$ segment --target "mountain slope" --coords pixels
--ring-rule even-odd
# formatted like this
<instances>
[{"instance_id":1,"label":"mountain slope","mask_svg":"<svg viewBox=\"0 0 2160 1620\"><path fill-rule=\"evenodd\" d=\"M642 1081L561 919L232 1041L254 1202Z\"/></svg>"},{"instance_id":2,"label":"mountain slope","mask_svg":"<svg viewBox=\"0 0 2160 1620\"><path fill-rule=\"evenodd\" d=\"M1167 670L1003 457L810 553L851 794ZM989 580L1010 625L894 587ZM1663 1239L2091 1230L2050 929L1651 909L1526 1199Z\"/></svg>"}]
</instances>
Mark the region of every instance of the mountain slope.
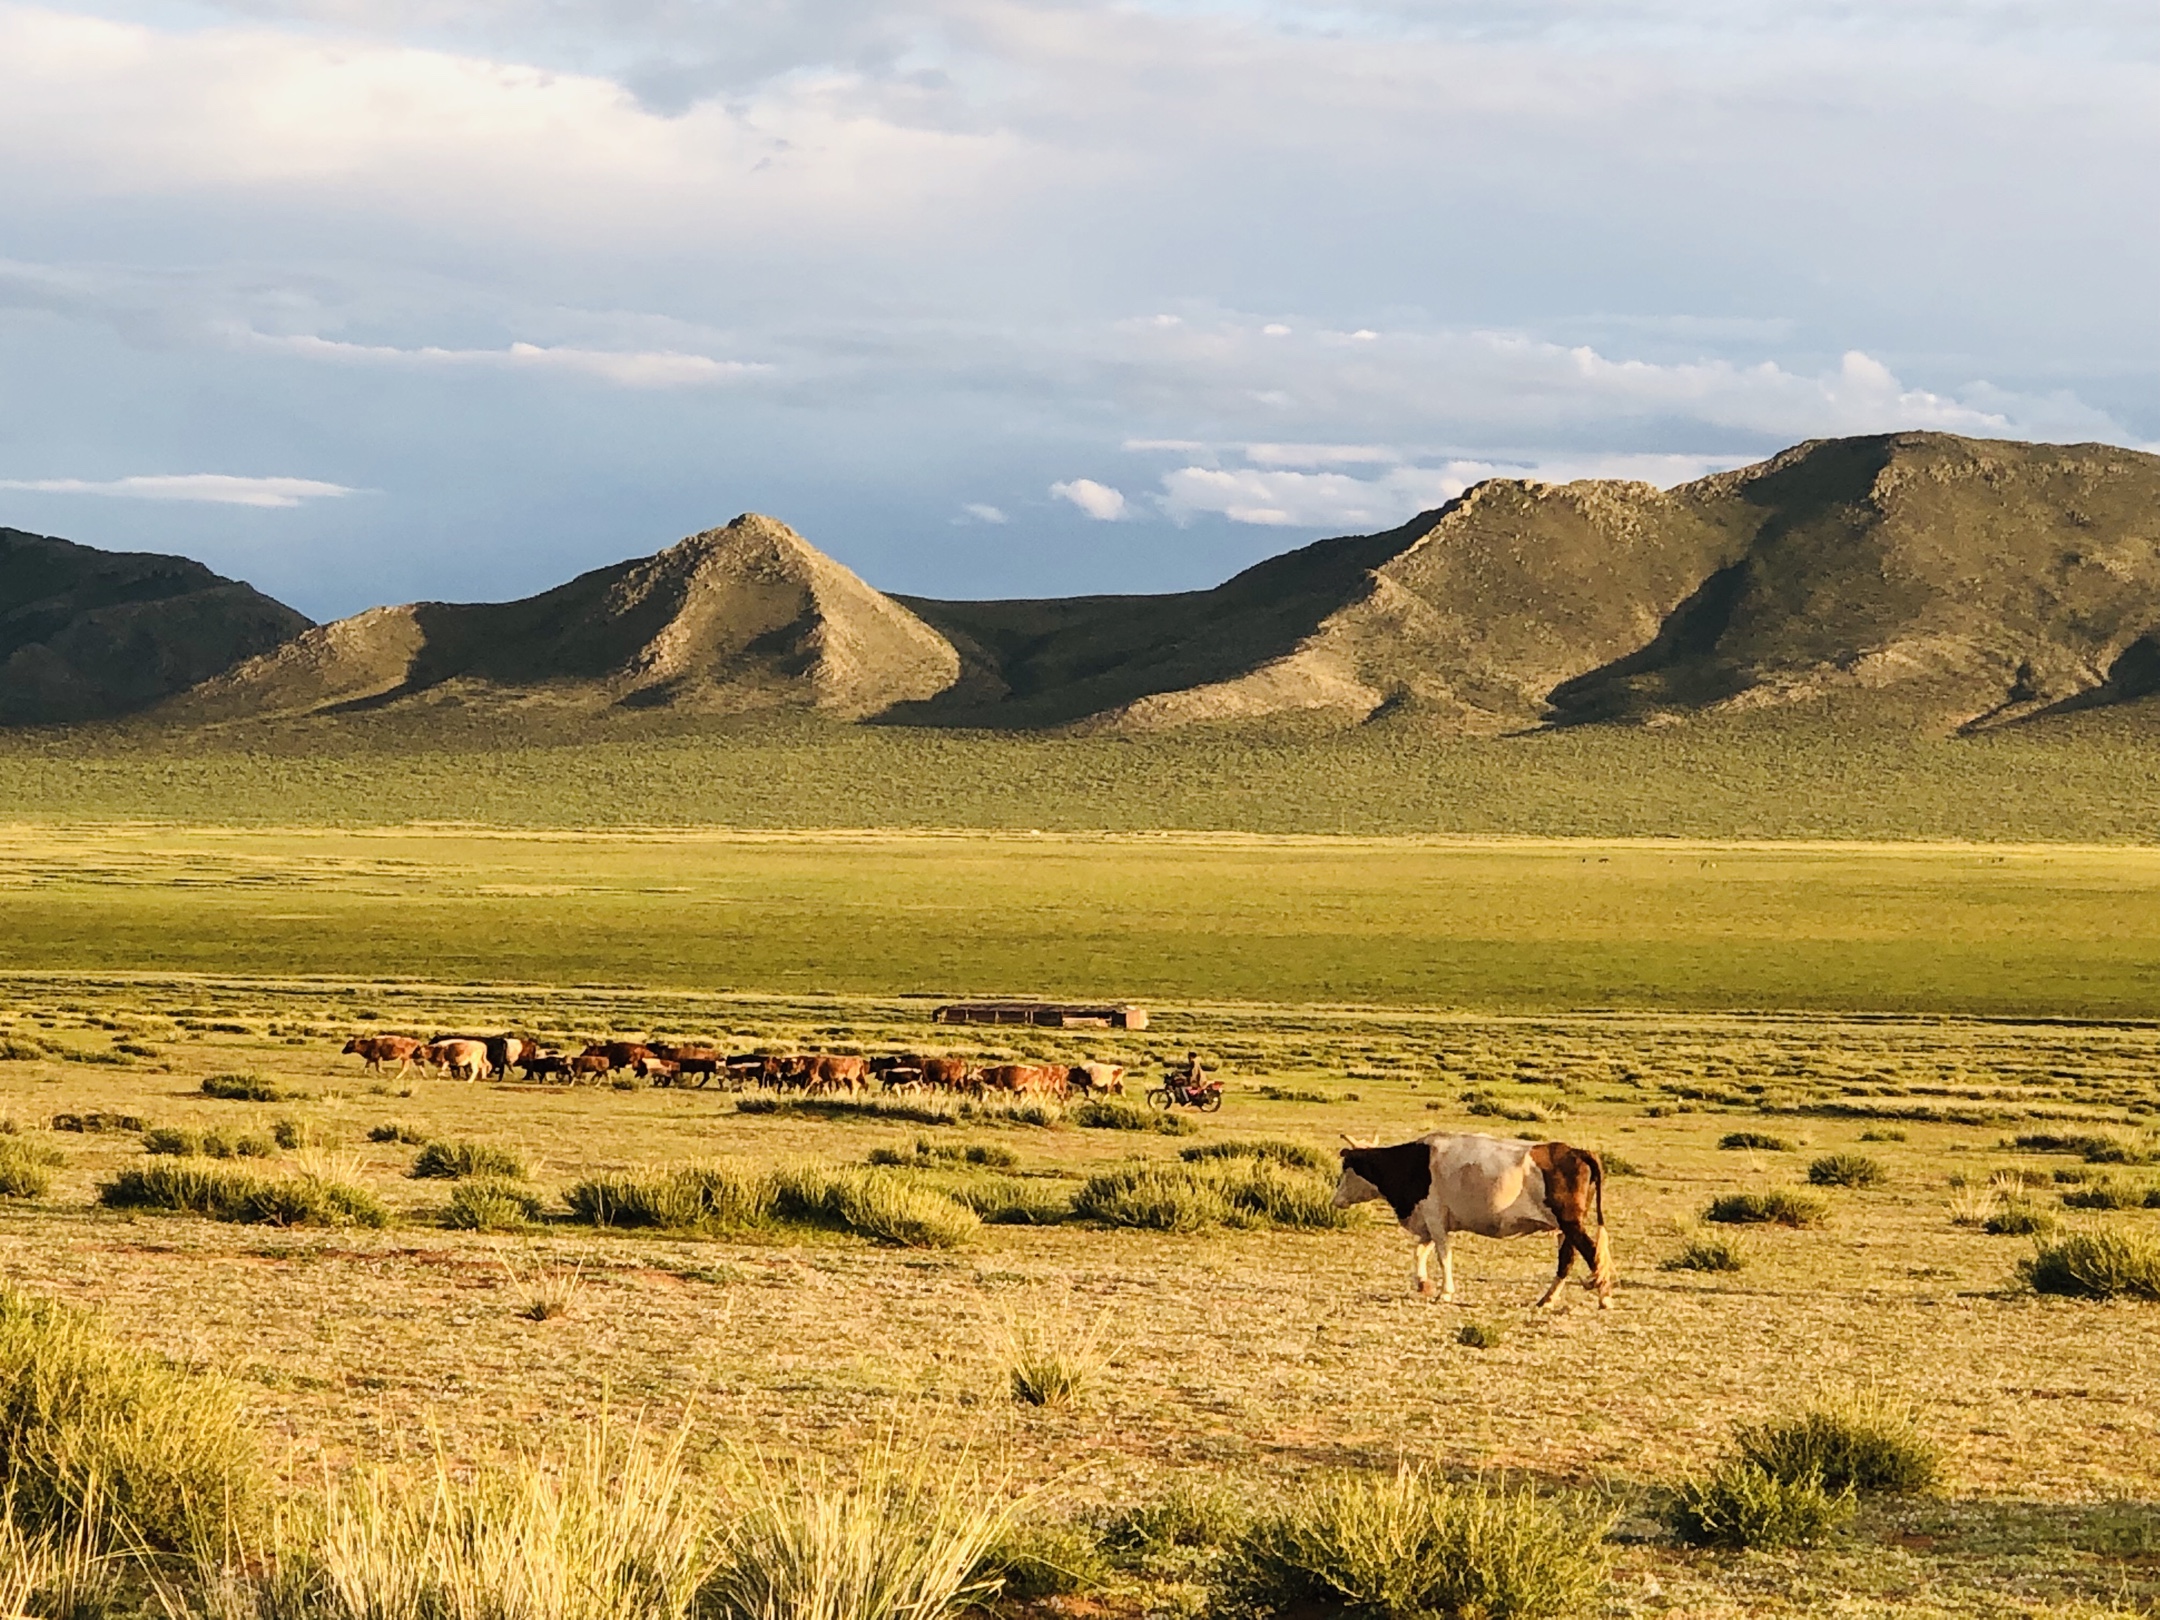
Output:
<instances>
[{"instance_id":1,"label":"mountain slope","mask_svg":"<svg viewBox=\"0 0 2160 1620\"><path fill-rule=\"evenodd\" d=\"M803 707L851 720L942 690L960 674L955 649L911 614L773 520L748 513L723 528L697 534L654 556L597 569L536 597L500 604L423 603L374 610L323 626L186 694L165 711L176 720L299 714L422 701L683 708L727 712L769 707Z\"/></svg>"},{"instance_id":2,"label":"mountain slope","mask_svg":"<svg viewBox=\"0 0 2160 1620\"><path fill-rule=\"evenodd\" d=\"M108 552L11 529L0 529L0 724L56 723L107 717L139 709L306 631L311 621L243 583L231 580L186 557Z\"/></svg>"}]
</instances>

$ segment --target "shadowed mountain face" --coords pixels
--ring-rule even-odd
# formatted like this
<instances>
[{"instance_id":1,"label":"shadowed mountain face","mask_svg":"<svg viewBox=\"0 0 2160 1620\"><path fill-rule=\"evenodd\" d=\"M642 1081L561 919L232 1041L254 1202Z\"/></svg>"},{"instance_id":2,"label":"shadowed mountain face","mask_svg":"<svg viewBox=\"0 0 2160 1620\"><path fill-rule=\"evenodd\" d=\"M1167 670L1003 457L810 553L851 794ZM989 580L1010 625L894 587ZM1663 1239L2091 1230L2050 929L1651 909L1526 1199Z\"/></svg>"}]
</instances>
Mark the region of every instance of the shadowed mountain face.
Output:
<instances>
[{"instance_id":1,"label":"shadowed mountain face","mask_svg":"<svg viewBox=\"0 0 2160 1620\"><path fill-rule=\"evenodd\" d=\"M311 621L276 601L186 558L142 553L113 553L9 529L0 529L0 724L68 722L113 716L145 707L306 631Z\"/></svg>"},{"instance_id":2,"label":"shadowed mountain face","mask_svg":"<svg viewBox=\"0 0 2160 1620\"><path fill-rule=\"evenodd\" d=\"M1809 703L1927 731L1982 727L2074 709L2140 704L2160 692L2160 458L2104 446L2035 446L1916 433L1805 443L1766 462L1673 489L1593 480L1559 487L1493 480L1387 534L1326 540L1256 565L1212 590L1161 596L955 603L881 595L778 522L754 515L516 603L384 607L292 637L297 615L263 629L268 652L206 680L159 711L177 723L446 702L552 711L664 707L718 715L778 707L926 725L1138 731L1304 715L1347 726L1384 714L1439 731L1478 736L1592 721L1651 723ZM134 654L118 652L134 587L115 583L95 613L47 635L38 589L20 589L9 673L29 693L47 665L134 679ZM248 591L175 559L108 558L114 567L155 564L201 583L141 584L166 615ZM170 660L130 703L171 691L188 671Z\"/></svg>"},{"instance_id":3,"label":"shadowed mountain face","mask_svg":"<svg viewBox=\"0 0 2160 1620\"><path fill-rule=\"evenodd\" d=\"M167 711L177 720L332 712L421 700L587 707L674 707L719 712L801 706L851 720L946 688L960 673L955 650L911 614L773 520L750 514L652 556L593 571L539 596L503 604L419 604L377 609L324 626L189 693Z\"/></svg>"}]
</instances>

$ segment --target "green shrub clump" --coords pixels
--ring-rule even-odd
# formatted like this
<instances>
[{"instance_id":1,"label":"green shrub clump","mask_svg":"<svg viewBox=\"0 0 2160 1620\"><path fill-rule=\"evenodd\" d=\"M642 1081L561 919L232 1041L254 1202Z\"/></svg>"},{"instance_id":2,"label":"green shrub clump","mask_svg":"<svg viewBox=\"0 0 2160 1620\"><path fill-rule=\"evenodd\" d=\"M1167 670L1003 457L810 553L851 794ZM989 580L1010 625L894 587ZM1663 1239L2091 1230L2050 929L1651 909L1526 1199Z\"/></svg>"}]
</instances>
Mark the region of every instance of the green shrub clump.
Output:
<instances>
[{"instance_id":1,"label":"green shrub clump","mask_svg":"<svg viewBox=\"0 0 2160 1620\"><path fill-rule=\"evenodd\" d=\"M1708 1273L1735 1273L1746 1266L1746 1252L1736 1237L1723 1233L1703 1232L1692 1235L1680 1250L1660 1262L1660 1268L1669 1271L1692 1271Z\"/></svg>"},{"instance_id":2,"label":"green shrub clump","mask_svg":"<svg viewBox=\"0 0 2160 1620\"><path fill-rule=\"evenodd\" d=\"M1256 1158L1193 1164L1123 1166L1091 1177L1074 1198L1073 1209L1080 1217L1110 1225L1173 1232L1195 1232L1217 1226L1337 1229L1349 1225L1356 1215L1333 1204L1333 1183Z\"/></svg>"},{"instance_id":3,"label":"green shrub clump","mask_svg":"<svg viewBox=\"0 0 2160 1620\"><path fill-rule=\"evenodd\" d=\"M367 1134L367 1140L372 1143L382 1143L421 1146L426 1140L423 1134L411 1127L397 1122L386 1122L372 1127Z\"/></svg>"},{"instance_id":4,"label":"green shrub clump","mask_svg":"<svg viewBox=\"0 0 2160 1620\"><path fill-rule=\"evenodd\" d=\"M1000 1599L1028 1603L1100 1590L1114 1577L1114 1569L1097 1536L1081 1525L1017 1525L1008 1528L985 1552L972 1574L977 1581L995 1582Z\"/></svg>"},{"instance_id":5,"label":"green shrub clump","mask_svg":"<svg viewBox=\"0 0 2160 1620\"><path fill-rule=\"evenodd\" d=\"M284 1101L284 1094L272 1083L254 1075L230 1073L206 1077L201 1084L202 1095L215 1099L263 1102Z\"/></svg>"},{"instance_id":6,"label":"green shrub clump","mask_svg":"<svg viewBox=\"0 0 2160 1620\"><path fill-rule=\"evenodd\" d=\"M83 1312L0 1289L0 1422L9 1441L0 1451L0 1493L14 1522L28 1533L87 1539L99 1555L138 1550L184 1554L225 1544L234 1532L246 1532L259 1496L259 1460L235 1393L220 1379L181 1373L160 1359L124 1345Z\"/></svg>"},{"instance_id":7,"label":"green shrub clump","mask_svg":"<svg viewBox=\"0 0 2160 1620\"><path fill-rule=\"evenodd\" d=\"M689 1166L667 1172L628 1172L589 1177L570 1188L564 1196L574 1218L599 1226L717 1232L795 1225L839 1230L903 1247L951 1247L966 1241L982 1224L974 1212L942 1193L881 1169L833 1172L807 1168L760 1173L729 1165Z\"/></svg>"},{"instance_id":8,"label":"green shrub clump","mask_svg":"<svg viewBox=\"0 0 2160 1620\"><path fill-rule=\"evenodd\" d=\"M2103 1179L2076 1186L2062 1195L2062 1202L2066 1207L2078 1209L2112 1211L2147 1207L2148 1200L2158 1190L2108 1179Z\"/></svg>"},{"instance_id":9,"label":"green shrub clump","mask_svg":"<svg viewBox=\"0 0 2160 1620\"><path fill-rule=\"evenodd\" d=\"M2057 1224L2055 1217L2027 1200L2010 1198L1982 1220L1982 1230L1990 1235L2035 1236L2051 1232Z\"/></svg>"},{"instance_id":10,"label":"green shrub clump","mask_svg":"<svg viewBox=\"0 0 2160 1620\"><path fill-rule=\"evenodd\" d=\"M521 1230L544 1220L546 1212L541 1196L514 1180L497 1177L473 1177L460 1180L452 1190L444 1218L445 1224L455 1229L492 1232Z\"/></svg>"},{"instance_id":11,"label":"green shrub clump","mask_svg":"<svg viewBox=\"0 0 2160 1620\"><path fill-rule=\"evenodd\" d=\"M1665 1510L1666 1523L1680 1539L1693 1544L1767 1550L1816 1545L1852 1518L1857 1505L1851 1487L1833 1492L1818 1476L1789 1482L1744 1459L1729 1459L1707 1478L1686 1482L1675 1491Z\"/></svg>"},{"instance_id":12,"label":"green shrub clump","mask_svg":"<svg viewBox=\"0 0 2160 1620\"><path fill-rule=\"evenodd\" d=\"M1720 1140L1718 1146L1725 1150L1751 1150L1771 1152L1789 1152L1794 1150L1794 1143L1776 1135L1753 1131L1737 1131L1725 1134Z\"/></svg>"},{"instance_id":13,"label":"green shrub clump","mask_svg":"<svg viewBox=\"0 0 2160 1620\"><path fill-rule=\"evenodd\" d=\"M1306 1144L1277 1139L1259 1139L1205 1143L1181 1149L1180 1159L1192 1163L1247 1158L1271 1162L1291 1169L1324 1172L1333 1168L1328 1156L1319 1149Z\"/></svg>"},{"instance_id":14,"label":"green shrub clump","mask_svg":"<svg viewBox=\"0 0 2160 1620\"><path fill-rule=\"evenodd\" d=\"M50 1167L62 1162L63 1156L56 1150L35 1146L15 1136L0 1137L0 1198L41 1198L50 1188Z\"/></svg>"},{"instance_id":15,"label":"green shrub clump","mask_svg":"<svg viewBox=\"0 0 2160 1620\"><path fill-rule=\"evenodd\" d=\"M1317 1483L1246 1527L1228 1547L1212 1593L1211 1612L1220 1620L1273 1620L1280 1616L1342 1610L1374 1620L1431 1620L1440 1616L1554 1616L1592 1611L1607 1579L1603 1543L1611 1515L1583 1499L1494 1484L1452 1485L1407 1467L1389 1479L1341 1477Z\"/></svg>"},{"instance_id":16,"label":"green shrub clump","mask_svg":"<svg viewBox=\"0 0 2160 1620\"><path fill-rule=\"evenodd\" d=\"M1166 1135L1193 1135L1199 1129L1192 1120L1169 1112L1151 1111L1128 1103L1090 1098L1071 1107L1067 1115L1072 1123L1083 1128L1149 1132Z\"/></svg>"},{"instance_id":17,"label":"green shrub clump","mask_svg":"<svg viewBox=\"0 0 2160 1620\"><path fill-rule=\"evenodd\" d=\"M2038 1293L2102 1301L2117 1298L2160 1302L2160 1236L2118 1228L2100 1228L2073 1232L2039 1241L2035 1255L2020 1265L2020 1276Z\"/></svg>"},{"instance_id":18,"label":"green shrub clump","mask_svg":"<svg viewBox=\"0 0 2160 1620\"><path fill-rule=\"evenodd\" d=\"M1497 1348L1504 1340L1505 1333L1503 1328L1496 1324L1473 1322L1462 1324L1456 1335L1456 1342L1468 1348L1481 1349Z\"/></svg>"},{"instance_id":19,"label":"green shrub clump","mask_svg":"<svg viewBox=\"0 0 2160 1620\"><path fill-rule=\"evenodd\" d=\"M943 1190L955 1201L972 1210L985 1225L1052 1225L1072 1219L1074 1212L1072 1195L1057 1185L1006 1176L978 1176Z\"/></svg>"},{"instance_id":20,"label":"green shrub clump","mask_svg":"<svg viewBox=\"0 0 2160 1620\"><path fill-rule=\"evenodd\" d=\"M1716 1196L1705 1212L1705 1220L1723 1224L1774 1224L1800 1228L1819 1225L1828 1214L1828 1203L1819 1196L1795 1189L1774 1189L1763 1193L1735 1193Z\"/></svg>"},{"instance_id":21,"label":"green shrub clump","mask_svg":"<svg viewBox=\"0 0 2160 1620\"><path fill-rule=\"evenodd\" d=\"M1809 1165L1808 1180L1812 1185L1864 1188L1880 1185L1886 1178L1886 1171L1880 1162L1868 1156L1854 1153L1836 1153L1818 1157Z\"/></svg>"},{"instance_id":22,"label":"green shrub clump","mask_svg":"<svg viewBox=\"0 0 2160 1620\"><path fill-rule=\"evenodd\" d=\"M201 1131L180 1127L154 1127L144 1131L143 1146L146 1153L153 1155L223 1159L272 1157L275 1150L270 1141L258 1135L246 1134L235 1137L216 1129Z\"/></svg>"},{"instance_id":23,"label":"green shrub clump","mask_svg":"<svg viewBox=\"0 0 2160 1620\"><path fill-rule=\"evenodd\" d=\"M234 1223L285 1226L387 1226L389 1214L369 1189L331 1177L314 1175L268 1176L224 1166L167 1160L125 1169L99 1188L99 1201L107 1207L162 1210L195 1214Z\"/></svg>"},{"instance_id":24,"label":"green shrub clump","mask_svg":"<svg viewBox=\"0 0 2160 1620\"><path fill-rule=\"evenodd\" d=\"M523 1156L512 1149L464 1141L454 1142L431 1141L423 1147L408 1174L415 1179L455 1179L477 1176L495 1179L522 1180L529 1176L529 1167Z\"/></svg>"},{"instance_id":25,"label":"green shrub clump","mask_svg":"<svg viewBox=\"0 0 2160 1620\"><path fill-rule=\"evenodd\" d=\"M1767 1472L1783 1484L1798 1485L1812 1478L1832 1492L1849 1489L1865 1494L1908 1494L1925 1490L1935 1482L1940 1466L1940 1448L1925 1436L1910 1408L1878 1396L1858 1395L1824 1401L1794 1418L1739 1427L1735 1437L1740 1459Z\"/></svg>"}]
</instances>

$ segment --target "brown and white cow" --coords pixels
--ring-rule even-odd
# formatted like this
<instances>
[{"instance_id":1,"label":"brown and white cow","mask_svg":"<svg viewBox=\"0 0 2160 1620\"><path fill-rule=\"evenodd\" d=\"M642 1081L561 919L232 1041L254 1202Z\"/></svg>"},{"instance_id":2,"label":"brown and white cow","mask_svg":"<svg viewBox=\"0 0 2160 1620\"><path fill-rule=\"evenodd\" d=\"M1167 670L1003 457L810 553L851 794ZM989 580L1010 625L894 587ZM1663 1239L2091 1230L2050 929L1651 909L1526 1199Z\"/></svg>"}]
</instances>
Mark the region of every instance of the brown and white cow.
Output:
<instances>
[{"instance_id":1,"label":"brown and white cow","mask_svg":"<svg viewBox=\"0 0 2160 1620\"><path fill-rule=\"evenodd\" d=\"M399 1035L353 1036L342 1049L344 1055L361 1055L364 1059L364 1069L379 1071L385 1062L397 1061L399 1075L404 1074L413 1062L415 1054L423 1044L418 1038Z\"/></svg>"},{"instance_id":2,"label":"brown and white cow","mask_svg":"<svg viewBox=\"0 0 2160 1620\"><path fill-rule=\"evenodd\" d=\"M1098 1062L1088 1062L1070 1066L1069 1083L1072 1089L1086 1095L1116 1093L1123 1094L1125 1066Z\"/></svg>"},{"instance_id":3,"label":"brown and white cow","mask_svg":"<svg viewBox=\"0 0 2160 1620\"><path fill-rule=\"evenodd\" d=\"M991 1091L1007 1091L1017 1094L1041 1094L1063 1097L1070 1086L1069 1066L1006 1064L986 1067L980 1071L980 1080L985 1089Z\"/></svg>"},{"instance_id":4,"label":"brown and white cow","mask_svg":"<svg viewBox=\"0 0 2160 1620\"><path fill-rule=\"evenodd\" d=\"M413 1055L416 1061L445 1069L452 1077L476 1081L491 1072L486 1043L478 1039L449 1038L432 1042L417 1049Z\"/></svg>"},{"instance_id":5,"label":"brown and white cow","mask_svg":"<svg viewBox=\"0 0 2160 1620\"><path fill-rule=\"evenodd\" d=\"M1533 1143L1478 1134L1436 1133L1415 1141L1389 1146L1350 1146L1341 1151L1342 1173L1334 1201L1338 1208L1383 1198L1418 1245L1415 1272L1419 1292L1433 1293L1427 1262L1437 1249L1441 1267L1440 1298L1452 1302L1455 1293L1450 1241L1456 1231L1501 1239L1554 1230L1560 1234L1556 1277L1536 1303L1541 1309L1555 1297L1579 1253L1592 1272L1585 1285L1598 1291L1600 1308L1610 1308L1613 1281L1602 1213L1602 1164L1596 1153L1557 1142Z\"/></svg>"}]
</instances>

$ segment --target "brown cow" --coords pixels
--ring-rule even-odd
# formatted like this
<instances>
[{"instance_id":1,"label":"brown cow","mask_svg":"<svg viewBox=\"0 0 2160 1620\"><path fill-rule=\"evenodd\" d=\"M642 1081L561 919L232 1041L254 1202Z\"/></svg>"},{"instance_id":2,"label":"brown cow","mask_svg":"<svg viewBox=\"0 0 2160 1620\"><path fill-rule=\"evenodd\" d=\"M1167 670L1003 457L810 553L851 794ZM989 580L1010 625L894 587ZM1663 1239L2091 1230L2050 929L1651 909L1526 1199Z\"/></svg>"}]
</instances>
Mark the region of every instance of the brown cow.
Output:
<instances>
[{"instance_id":1,"label":"brown cow","mask_svg":"<svg viewBox=\"0 0 2160 1620\"><path fill-rule=\"evenodd\" d=\"M701 1087L722 1070L723 1060L711 1050L700 1053L685 1052L672 1060L676 1065L679 1079L697 1075L697 1084Z\"/></svg>"},{"instance_id":2,"label":"brown cow","mask_svg":"<svg viewBox=\"0 0 2160 1620\"><path fill-rule=\"evenodd\" d=\"M1383 1198L1418 1245L1415 1280L1421 1293L1433 1292L1426 1263L1436 1249L1442 1266L1441 1299L1452 1302L1455 1292L1449 1239L1458 1230L1498 1238L1559 1231L1557 1275L1536 1304L1541 1308L1553 1300L1579 1254L1592 1269L1587 1285L1598 1291L1600 1308L1609 1308L1613 1283L1602 1209L1602 1163L1596 1153L1557 1142L1533 1143L1469 1133L1434 1133L1418 1140L1391 1146L1350 1146L1341 1151L1342 1175L1334 1198L1337 1208Z\"/></svg>"},{"instance_id":3,"label":"brown cow","mask_svg":"<svg viewBox=\"0 0 2160 1620\"><path fill-rule=\"evenodd\" d=\"M445 1070L454 1078L477 1081L491 1071L485 1041L474 1039L451 1038L428 1043L415 1051L415 1059Z\"/></svg>"},{"instance_id":4,"label":"brown cow","mask_svg":"<svg viewBox=\"0 0 2160 1620\"><path fill-rule=\"evenodd\" d=\"M821 1053L809 1055L803 1077L806 1088L815 1091L855 1090L866 1082L868 1075L867 1060L861 1056Z\"/></svg>"},{"instance_id":5,"label":"brown cow","mask_svg":"<svg viewBox=\"0 0 2160 1620\"><path fill-rule=\"evenodd\" d=\"M399 1065L398 1072L401 1076L409 1069L416 1053L423 1043L418 1038L399 1035L353 1036L342 1049L342 1055L361 1055L364 1059L364 1069L379 1071L385 1062L395 1060Z\"/></svg>"},{"instance_id":6,"label":"brown cow","mask_svg":"<svg viewBox=\"0 0 2160 1620\"><path fill-rule=\"evenodd\" d=\"M637 1060L633 1068L634 1073L656 1085L673 1084L682 1072L681 1065L677 1060L648 1055Z\"/></svg>"},{"instance_id":7,"label":"brown cow","mask_svg":"<svg viewBox=\"0 0 2160 1620\"><path fill-rule=\"evenodd\" d=\"M607 1059L607 1072L618 1070L634 1070L642 1059L655 1055L650 1047L641 1043L616 1040L589 1045L582 1055L588 1057L602 1056Z\"/></svg>"},{"instance_id":8,"label":"brown cow","mask_svg":"<svg viewBox=\"0 0 2160 1620\"><path fill-rule=\"evenodd\" d=\"M531 1048L521 1054L519 1066L527 1080L556 1076L571 1078L570 1060L565 1053L553 1049Z\"/></svg>"},{"instance_id":9,"label":"brown cow","mask_svg":"<svg viewBox=\"0 0 2160 1620\"><path fill-rule=\"evenodd\" d=\"M573 1084L580 1077L587 1075L604 1076L612 1072L606 1054L589 1051L568 1059L568 1072Z\"/></svg>"},{"instance_id":10,"label":"brown cow","mask_svg":"<svg viewBox=\"0 0 2160 1620\"><path fill-rule=\"evenodd\" d=\"M1067 1093L1070 1083L1068 1066L1030 1065L1007 1064L987 1067L981 1071L980 1078L985 1089L1010 1091L1016 1094L1036 1093L1062 1097Z\"/></svg>"}]
</instances>

